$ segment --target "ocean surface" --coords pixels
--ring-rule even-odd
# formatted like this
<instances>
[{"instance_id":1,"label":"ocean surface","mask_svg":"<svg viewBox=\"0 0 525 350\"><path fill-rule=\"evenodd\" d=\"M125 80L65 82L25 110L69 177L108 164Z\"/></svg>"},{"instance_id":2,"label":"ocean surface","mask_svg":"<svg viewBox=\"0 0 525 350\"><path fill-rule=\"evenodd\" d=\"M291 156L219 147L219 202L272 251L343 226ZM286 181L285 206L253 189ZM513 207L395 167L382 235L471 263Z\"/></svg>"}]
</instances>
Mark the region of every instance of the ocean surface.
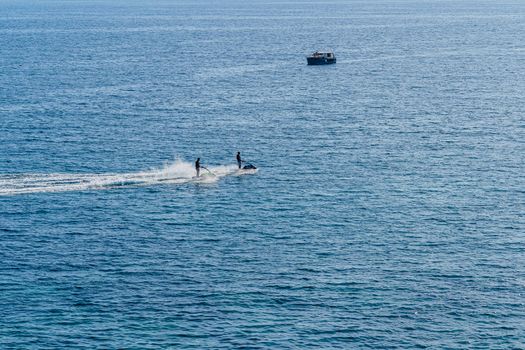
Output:
<instances>
[{"instance_id":1,"label":"ocean surface","mask_svg":"<svg viewBox=\"0 0 525 350\"><path fill-rule=\"evenodd\" d=\"M275 1L271 0L179 1L54 1L0 0L0 349L525 349L525 1L506 1ZM315 50L333 48L338 62L329 66L307 66L305 55ZM238 172L235 160L236 151L259 168L251 172ZM193 163L198 156L213 175L194 180Z\"/></svg>"}]
</instances>

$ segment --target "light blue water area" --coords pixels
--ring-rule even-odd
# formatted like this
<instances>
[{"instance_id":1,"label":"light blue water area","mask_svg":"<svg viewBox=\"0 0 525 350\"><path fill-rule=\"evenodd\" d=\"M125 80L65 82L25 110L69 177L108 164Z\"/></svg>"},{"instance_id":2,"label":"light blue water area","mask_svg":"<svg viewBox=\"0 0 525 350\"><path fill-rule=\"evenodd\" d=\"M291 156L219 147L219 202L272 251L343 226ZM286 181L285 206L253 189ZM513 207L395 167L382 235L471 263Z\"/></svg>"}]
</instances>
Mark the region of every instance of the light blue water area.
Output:
<instances>
[{"instance_id":1,"label":"light blue water area","mask_svg":"<svg viewBox=\"0 0 525 350\"><path fill-rule=\"evenodd\" d=\"M0 349L63 348L284 349L504 349L525 348L525 3L521 1L98 1L1 1L0 13ZM337 65L307 67L305 54L324 48L335 50ZM215 175L196 181L191 163L198 157ZM259 167L257 172L241 173L236 170L236 151Z\"/></svg>"}]
</instances>

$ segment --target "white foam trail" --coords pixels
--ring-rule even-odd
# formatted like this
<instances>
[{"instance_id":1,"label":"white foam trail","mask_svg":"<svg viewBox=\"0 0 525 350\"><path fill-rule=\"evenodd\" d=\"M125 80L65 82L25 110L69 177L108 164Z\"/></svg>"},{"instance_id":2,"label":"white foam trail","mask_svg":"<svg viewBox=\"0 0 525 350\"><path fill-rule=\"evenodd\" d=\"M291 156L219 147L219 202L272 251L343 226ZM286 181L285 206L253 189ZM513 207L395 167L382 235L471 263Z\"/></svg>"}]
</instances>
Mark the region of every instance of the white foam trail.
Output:
<instances>
[{"instance_id":1,"label":"white foam trail","mask_svg":"<svg viewBox=\"0 0 525 350\"><path fill-rule=\"evenodd\" d=\"M182 184L191 182L208 184L217 182L220 178L230 175L240 175L254 173L253 171L239 171L236 165L227 165L208 167L209 172L204 169L201 170L201 177L195 179L195 170L192 163L176 160L173 164L166 164L163 168L140 172L132 173L78 174L57 173L53 174L14 174L0 175L0 195L13 195L33 193L75 191L105 189L124 187L150 186L157 184Z\"/></svg>"}]
</instances>

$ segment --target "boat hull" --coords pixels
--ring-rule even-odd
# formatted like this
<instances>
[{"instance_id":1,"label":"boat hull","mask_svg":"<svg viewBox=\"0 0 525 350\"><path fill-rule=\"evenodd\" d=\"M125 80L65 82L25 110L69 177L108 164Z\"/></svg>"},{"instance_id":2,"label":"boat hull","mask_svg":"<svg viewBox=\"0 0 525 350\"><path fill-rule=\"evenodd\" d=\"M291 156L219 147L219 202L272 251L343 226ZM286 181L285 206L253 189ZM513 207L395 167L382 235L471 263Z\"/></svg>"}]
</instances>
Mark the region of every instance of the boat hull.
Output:
<instances>
[{"instance_id":1,"label":"boat hull","mask_svg":"<svg viewBox=\"0 0 525 350\"><path fill-rule=\"evenodd\" d=\"M307 57L307 64L310 65L321 65L332 64L336 63L336 58L326 58L320 57L322 58L312 57Z\"/></svg>"}]
</instances>

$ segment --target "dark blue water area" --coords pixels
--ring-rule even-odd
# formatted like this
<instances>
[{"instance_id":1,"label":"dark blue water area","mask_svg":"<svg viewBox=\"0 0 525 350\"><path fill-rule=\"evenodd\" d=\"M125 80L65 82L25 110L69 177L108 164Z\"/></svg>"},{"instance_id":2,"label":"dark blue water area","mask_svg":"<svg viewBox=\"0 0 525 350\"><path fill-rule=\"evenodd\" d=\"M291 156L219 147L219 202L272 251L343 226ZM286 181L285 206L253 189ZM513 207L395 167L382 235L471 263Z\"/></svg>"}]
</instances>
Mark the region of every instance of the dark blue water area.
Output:
<instances>
[{"instance_id":1,"label":"dark blue water area","mask_svg":"<svg viewBox=\"0 0 525 350\"><path fill-rule=\"evenodd\" d=\"M2 1L0 10L0 349L80 348L172 349L517 349L525 347L525 6L522 1L144 1ZM337 65L307 67L305 55L316 50L333 48ZM192 180L192 163L197 157L218 176L208 183ZM234 168L236 151L258 167L258 172L240 175Z\"/></svg>"}]
</instances>

